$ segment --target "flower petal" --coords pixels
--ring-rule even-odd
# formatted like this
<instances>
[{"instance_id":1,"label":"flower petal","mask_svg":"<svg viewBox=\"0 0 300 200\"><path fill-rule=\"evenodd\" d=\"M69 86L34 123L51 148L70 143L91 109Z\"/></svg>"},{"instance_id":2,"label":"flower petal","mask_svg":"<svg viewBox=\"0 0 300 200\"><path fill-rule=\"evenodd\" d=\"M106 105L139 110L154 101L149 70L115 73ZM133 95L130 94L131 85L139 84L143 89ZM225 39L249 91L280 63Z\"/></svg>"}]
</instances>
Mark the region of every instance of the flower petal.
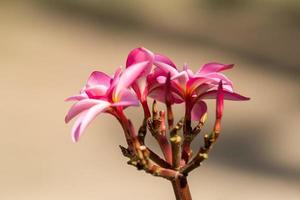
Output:
<instances>
[{"instance_id":1,"label":"flower petal","mask_svg":"<svg viewBox=\"0 0 300 200\"><path fill-rule=\"evenodd\" d=\"M230 85L223 84L223 90L228 91L232 93L234 92L232 86Z\"/></svg>"},{"instance_id":2,"label":"flower petal","mask_svg":"<svg viewBox=\"0 0 300 200\"><path fill-rule=\"evenodd\" d=\"M169 65L176 69L176 65L170 60L172 59L169 59L169 58L165 56L160 54L156 54L154 59L155 61L164 63Z\"/></svg>"},{"instance_id":3,"label":"flower petal","mask_svg":"<svg viewBox=\"0 0 300 200\"><path fill-rule=\"evenodd\" d=\"M107 87L111 86L110 85L111 79L111 77L104 73L99 71L94 71L90 76L87 82L87 86L90 87L88 86L103 85Z\"/></svg>"},{"instance_id":4,"label":"flower petal","mask_svg":"<svg viewBox=\"0 0 300 200\"><path fill-rule=\"evenodd\" d=\"M205 74L209 73L218 72L233 68L234 64L224 64L213 62L212 63L208 63L204 65L203 66L196 74Z\"/></svg>"},{"instance_id":5,"label":"flower petal","mask_svg":"<svg viewBox=\"0 0 300 200\"><path fill-rule=\"evenodd\" d=\"M214 84L204 83L202 84L194 90L196 97L203 94L204 93L216 87L215 86Z\"/></svg>"},{"instance_id":6,"label":"flower petal","mask_svg":"<svg viewBox=\"0 0 300 200\"><path fill-rule=\"evenodd\" d=\"M159 84L165 84L167 79L165 76L158 76L156 79Z\"/></svg>"},{"instance_id":7,"label":"flower petal","mask_svg":"<svg viewBox=\"0 0 300 200\"><path fill-rule=\"evenodd\" d=\"M91 98L103 96L105 95L108 89L108 87L104 85L94 85L94 86L86 88L85 91L87 95Z\"/></svg>"},{"instance_id":8,"label":"flower petal","mask_svg":"<svg viewBox=\"0 0 300 200\"><path fill-rule=\"evenodd\" d=\"M225 90L223 90L224 95L224 99L226 100L239 101L243 101L250 100L250 98L248 97L246 97L234 92L230 92ZM217 97L217 95L218 91L216 90L211 90L213 91L209 91L199 96L198 98L203 99L216 99Z\"/></svg>"},{"instance_id":9,"label":"flower petal","mask_svg":"<svg viewBox=\"0 0 300 200\"><path fill-rule=\"evenodd\" d=\"M72 135L74 139L74 141L78 141L79 138L87 127L96 116L101 113L105 111L110 105L111 104L107 102L103 102L92 107L82 116L76 124L74 124L74 128L72 132Z\"/></svg>"},{"instance_id":10,"label":"flower petal","mask_svg":"<svg viewBox=\"0 0 300 200\"><path fill-rule=\"evenodd\" d=\"M165 102L165 87L161 86L157 87L156 88L151 90L148 95L150 97L156 100L161 102Z\"/></svg>"},{"instance_id":11,"label":"flower petal","mask_svg":"<svg viewBox=\"0 0 300 200\"><path fill-rule=\"evenodd\" d=\"M149 63L149 61L144 61L146 62L140 62L133 65L125 69L121 76L120 77L119 81L116 86L114 93L114 98L118 98L116 97L120 94L121 90L128 88L140 75L147 67Z\"/></svg>"},{"instance_id":12,"label":"flower petal","mask_svg":"<svg viewBox=\"0 0 300 200\"><path fill-rule=\"evenodd\" d=\"M229 86L233 87L233 84L231 80L224 75L220 73L208 73L210 74L206 74L205 77L213 79L219 83L221 79L223 83L223 85L231 85Z\"/></svg>"},{"instance_id":13,"label":"flower petal","mask_svg":"<svg viewBox=\"0 0 300 200\"><path fill-rule=\"evenodd\" d=\"M88 98L87 94L85 93L81 93L83 94L76 95L69 97L66 99L65 100L66 102L71 101L78 101Z\"/></svg>"},{"instance_id":14,"label":"flower petal","mask_svg":"<svg viewBox=\"0 0 300 200\"><path fill-rule=\"evenodd\" d=\"M170 73L171 77L177 75L178 73L177 69L168 64L164 63L165 62L155 61L154 64L165 73L167 74Z\"/></svg>"},{"instance_id":15,"label":"flower petal","mask_svg":"<svg viewBox=\"0 0 300 200\"><path fill-rule=\"evenodd\" d=\"M165 85L161 85L152 89L149 93L148 97L152 98L158 101L165 103L166 101L166 89ZM184 102L184 101L183 97L172 89L173 90L168 92L170 93L168 94L171 99L171 104L176 103L178 104Z\"/></svg>"},{"instance_id":16,"label":"flower petal","mask_svg":"<svg viewBox=\"0 0 300 200\"><path fill-rule=\"evenodd\" d=\"M171 77L171 80L178 80L179 84L183 87L185 87L187 83L188 79L189 81L189 76L187 72L188 71L182 71L180 72L176 75Z\"/></svg>"},{"instance_id":17,"label":"flower petal","mask_svg":"<svg viewBox=\"0 0 300 200\"><path fill-rule=\"evenodd\" d=\"M151 71L153 63L154 58L154 54L146 48L141 47L133 50L132 50L128 56L126 64L126 68L132 67L136 65L135 64L142 62L148 61L149 62L147 66L139 76L139 77L143 77L143 79L139 81L138 85L137 86L136 88L140 88L135 92L143 93L141 92L145 89L146 77ZM140 83L142 83L142 85L139 84Z\"/></svg>"},{"instance_id":18,"label":"flower petal","mask_svg":"<svg viewBox=\"0 0 300 200\"><path fill-rule=\"evenodd\" d=\"M112 78L110 86L107 92L107 97L112 98L112 95L114 90L116 86L119 81L120 77L122 73L122 67L120 67L122 66L118 67L114 74L113 79Z\"/></svg>"},{"instance_id":19,"label":"flower petal","mask_svg":"<svg viewBox=\"0 0 300 200\"><path fill-rule=\"evenodd\" d=\"M127 58L126 65L126 67L128 67L139 62L142 62L152 60L154 58L154 54L149 50L145 48L141 47L140 47L132 50L129 54Z\"/></svg>"},{"instance_id":20,"label":"flower petal","mask_svg":"<svg viewBox=\"0 0 300 200\"><path fill-rule=\"evenodd\" d=\"M187 72L185 73L187 73L189 78L195 77L194 76L194 74L192 70L190 69L189 68L186 62L183 67L183 70Z\"/></svg>"},{"instance_id":21,"label":"flower petal","mask_svg":"<svg viewBox=\"0 0 300 200\"><path fill-rule=\"evenodd\" d=\"M120 101L113 104L111 105L114 106L137 106L139 105L139 101L137 97L131 90L127 89L122 91L121 92L120 97Z\"/></svg>"},{"instance_id":22,"label":"flower petal","mask_svg":"<svg viewBox=\"0 0 300 200\"><path fill-rule=\"evenodd\" d=\"M111 104L111 106L116 107L122 107L135 106L139 106L139 101L138 100L136 101L122 101L115 103Z\"/></svg>"},{"instance_id":23,"label":"flower petal","mask_svg":"<svg viewBox=\"0 0 300 200\"><path fill-rule=\"evenodd\" d=\"M197 88L201 86L202 84L206 84L208 81L208 83L213 82L215 81L216 82L214 79L203 76L197 76L193 78L191 78L189 79L186 85L188 91L192 92Z\"/></svg>"},{"instance_id":24,"label":"flower petal","mask_svg":"<svg viewBox=\"0 0 300 200\"><path fill-rule=\"evenodd\" d=\"M93 99L84 99L74 104L70 109L65 118L65 122L67 123L75 117L80 113L90 108L95 105L104 103L105 101Z\"/></svg>"},{"instance_id":25,"label":"flower petal","mask_svg":"<svg viewBox=\"0 0 300 200\"><path fill-rule=\"evenodd\" d=\"M77 142L79 138L79 135L78 135L81 123L81 122L87 111L85 111L81 113L75 121L72 127L71 133L72 139L73 142Z\"/></svg>"},{"instance_id":26,"label":"flower petal","mask_svg":"<svg viewBox=\"0 0 300 200\"><path fill-rule=\"evenodd\" d=\"M207 112L207 106L205 102L203 101L197 101L194 105L192 109L191 115L191 119L194 121L197 121L201 119L203 115Z\"/></svg>"}]
</instances>

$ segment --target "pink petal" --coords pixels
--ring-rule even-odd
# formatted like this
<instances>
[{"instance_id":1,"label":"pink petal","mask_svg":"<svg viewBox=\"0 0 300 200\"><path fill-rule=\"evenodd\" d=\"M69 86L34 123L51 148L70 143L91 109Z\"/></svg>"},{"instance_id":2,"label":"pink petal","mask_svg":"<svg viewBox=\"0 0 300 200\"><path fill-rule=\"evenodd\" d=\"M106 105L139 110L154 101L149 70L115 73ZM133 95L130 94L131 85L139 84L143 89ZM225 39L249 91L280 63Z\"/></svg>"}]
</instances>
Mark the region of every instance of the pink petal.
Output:
<instances>
[{"instance_id":1,"label":"pink petal","mask_svg":"<svg viewBox=\"0 0 300 200\"><path fill-rule=\"evenodd\" d=\"M218 72L233 68L234 65L232 64L223 64L212 62L213 63L208 63L203 66L196 74L205 74L209 73Z\"/></svg>"},{"instance_id":2,"label":"pink petal","mask_svg":"<svg viewBox=\"0 0 300 200\"><path fill-rule=\"evenodd\" d=\"M142 74L142 77L141 77L137 79L136 80L131 86L134 91L139 99L142 101L145 101L147 97L148 91L147 80L145 75L144 78ZM145 73L144 71L143 73Z\"/></svg>"},{"instance_id":3,"label":"pink petal","mask_svg":"<svg viewBox=\"0 0 300 200\"><path fill-rule=\"evenodd\" d=\"M172 76L171 80L178 80L179 84L183 87L185 87L187 83L188 79L189 81L189 76L187 72L186 71L182 71L177 74L178 75Z\"/></svg>"},{"instance_id":4,"label":"pink petal","mask_svg":"<svg viewBox=\"0 0 300 200\"><path fill-rule=\"evenodd\" d=\"M115 87L118 82L119 82L121 74L122 74L122 67L120 67L122 66L118 67L114 74L114 76L111 82L111 88Z\"/></svg>"},{"instance_id":5,"label":"pink petal","mask_svg":"<svg viewBox=\"0 0 300 200\"><path fill-rule=\"evenodd\" d=\"M201 119L201 118L207 111L207 106L205 102L203 101L197 101L194 105L192 109L191 116L191 117L193 121L197 121Z\"/></svg>"},{"instance_id":6,"label":"pink petal","mask_svg":"<svg viewBox=\"0 0 300 200\"><path fill-rule=\"evenodd\" d=\"M87 127L96 116L101 113L105 111L110 105L111 104L107 102L103 102L92 107L82 116L76 124L74 124L74 128L72 131L73 140L77 142L79 138Z\"/></svg>"},{"instance_id":7,"label":"pink petal","mask_svg":"<svg viewBox=\"0 0 300 200\"><path fill-rule=\"evenodd\" d=\"M188 65L185 63L183 68L184 70L184 72L185 70L188 75L189 77L190 78L194 77L193 71L189 69Z\"/></svg>"},{"instance_id":8,"label":"pink petal","mask_svg":"<svg viewBox=\"0 0 300 200\"><path fill-rule=\"evenodd\" d=\"M122 107L135 106L139 106L139 101L138 100L136 101L122 101L115 103L111 104L111 106L116 107Z\"/></svg>"},{"instance_id":9,"label":"pink petal","mask_svg":"<svg viewBox=\"0 0 300 200\"><path fill-rule=\"evenodd\" d=\"M201 95L206 92L214 90L218 90L217 89L218 86L214 85L217 83L211 83L205 82L207 83L204 83L197 87L194 91L196 95L197 96ZM223 90L227 91L232 93L233 91L233 90L232 86L228 85L223 85Z\"/></svg>"},{"instance_id":10,"label":"pink petal","mask_svg":"<svg viewBox=\"0 0 300 200\"><path fill-rule=\"evenodd\" d=\"M176 69L176 65L167 57L163 55L157 54L156 53L154 60L155 58L155 61L164 63L169 65Z\"/></svg>"},{"instance_id":11,"label":"pink petal","mask_svg":"<svg viewBox=\"0 0 300 200\"><path fill-rule=\"evenodd\" d=\"M108 89L108 87L104 85L95 85L91 87L85 89L85 91L90 98L104 96L106 93Z\"/></svg>"},{"instance_id":12,"label":"pink petal","mask_svg":"<svg viewBox=\"0 0 300 200\"><path fill-rule=\"evenodd\" d=\"M223 90L228 91L232 93L233 91L233 89L231 85L223 84Z\"/></svg>"},{"instance_id":13,"label":"pink petal","mask_svg":"<svg viewBox=\"0 0 300 200\"><path fill-rule=\"evenodd\" d=\"M75 117L80 113L90 108L95 105L100 104L106 101L91 99L84 99L74 104L70 109L65 118L65 122L67 123Z\"/></svg>"},{"instance_id":14,"label":"pink petal","mask_svg":"<svg viewBox=\"0 0 300 200\"><path fill-rule=\"evenodd\" d=\"M184 98L181 96L182 95L176 92L173 92L171 93L172 97L172 102L170 103L174 103L179 104L184 102Z\"/></svg>"},{"instance_id":15,"label":"pink petal","mask_svg":"<svg viewBox=\"0 0 300 200\"><path fill-rule=\"evenodd\" d=\"M165 84L167 79L165 76L158 76L156 79L158 83L163 84Z\"/></svg>"},{"instance_id":16,"label":"pink petal","mask_svg":"<svg viewBox=\"0 0 300 200\"><path fill-rule=\"evenodd\" d=\"M212 84L208 84L204 83L205 84L202 84L198 87L195 89L195 92L196 96L202 95L204 93L215 87L216 86Z\"/></svg>"},{"instance_id":17,"label":"pink petal","mask_svg":"<svg viewBox=\"0 0 300 200\"><path fill-rule=\"evenodd\" d=\"M68 102L69 101L78 101L88 98L87 94L85 93L81 93L83 94L76 95L69 97L66 99L64 100Z\"/></svg>"},{"instance_id":18,"label":"pink petal","mask_svg":"<svg viewBox=\"0 0 300 200\"><path fill-rule=\"evenodd\" d=\"M111 78L111 77L106 74L102 72L96 71L94 71L90 76L87 82L87 86L104 85L104 86L108 87L110 86Z\"/></svg>"},{"instance_id":19,"label":"pink petal","mask_svg":"<svg viewBox=\"0 0 300 200\"><path fill-rule=\"evenodd\" d=\"M127 58L126 65L126 67L128 67L139 62L142 62L152 60L154 58L154 54L146 48L141 47L139 48L133 49L129 54Z\"/></svg>"},{"instance_id":20,"label":"pink petal","mask_svg":"<svg viewBox=\"0 0 300 200\"><path fill-rule=\"evenodd\" d=\"M144 77L144 79L151 71L152 67L154 58L154 54L152 52L145 48L137 48L133 50L132 50L128 56L126 64L126 68L132 67L133 66L138 63L147 61L149 62L148 65L143 71L140 75L139 77ZM138 85L141 90L144 90L145 86ZM146 82L145 78L144 80L143 82ZM144 83L143 85L145 85Z\"/></svg>"},{"instance_id":21,"label":"pink petal","mask_svg":"<svg viewBox=\"0 0 300 200\"><path fill-rule=\"evenodd\" d=\"M149 91L154 88L160 85L157 80L157 78L159 75L152 73L148 75L147 78L147 86Z\"/></svg>"},{"instance_id":22,"label":"pink petal","mask_svg":"<svg viewBox=\"0 0 300 200\"><path fill-rule=\"evenodd\" d=\"M127 89L125 90L123 90L120 95L120 102L117 102L112 105L114 105L133 106L137 106L139 105L139 101L137 97L131 90Z\"/></svg>"},{"instance_id":23,"label":"pink petal","mask_svg":"<svg viewBox=\"0 0 300 200\"><path fill-rule=\"evenodd\" d=\"M190 78L188 81L186 86L189 91L192 92L197 88L203 84L206 84L204 83L215 81L214 79L213 81L213 79L201 76L196 76L198 77Z\"/></svg>"},{"instance_id":24,"label":"pink petal","mask_svg":"<svg viewBox=\"0 0 300 200\"><path fill-rule=\"evenodd\" d=\"M166 71L165 71L157 67L155 67L152 73L150 73L147 77L147 85L151 87L154 83L157 83L157 77L167 77L168 73L170 72ZM163 82L165 82L162 80L166 78L160 78L162 83Z\"/></svg>"},{"instance_id":25,"label":"pink petal","mask_svg":"<svg viewBox=\"0 0 300 200\"><path fill-rule=\"evenodd\" d=\"M163 87L158 87L154 89L149 92L148 96L156 100L161 102L165 102L165 88Z\"/></svg>"},{"instance_id":26,"label":"pink petal","mask_svg":"<svg viewBox=\"0 0 300 200\"><path fill-rule=\"evenodd\" d=\"M232 87L233 87L233 84L231 80L224 75L220 73L208 73L210 74L206 74L205 77L213 79L218 82L220 82L221 79L223 83L224 86L224 84L229 85Z\"/></svg>"},{"instance_id":27,"label":"pink petal","mask_svg":"<svg viewBox=\"0 0 300 200\"><path fill-rule=\"evenodd\" d=\"M72 127L71 133L72 139L73 142L77 142L79 138L79 135L78 135L82 119L83 119L87 111L85 111L81 113L75 121Z\"/></svg>"},{"instance_id":28,"label":"pink petal","mask_svg":"<svg viewBox=\"0 0 300 200\"><path fill-rule=\"evenodd\" d=\"M165 103L166 99L165 97L166 95L166 89L164 85L161 85L161 86L154 88L149 92L148 97L150 97L158 101ZM169 94L170 97L171 95L171 102L169 103L182 103L184 101L182 96L179 94L173 91L170 91Z\"/></svg>"},{"instance_id":29,"label":"pink petal","mask_svg":"<svg viewBox=\"0 0 300 200\"><path fill-rule=\"evenodd\" d=\"M228 100L237 101L243 101L250 100L250 98L243 96L237 93L227 91L223 90L224 95L224 99ZM216 99L217 97L217 92L218 94L217 90L214 90L207 92L198 97L198 98L205 99Z\"/></svg>"},{"instance_id":30,"label":"pink petal","mask_svg":"<svg viewBox=\"0 0 300 200\"><path fill-rule=\"evenodd\" d=\"M132 85L132 89L133 89L135 93L138 98L138 99L142 100L143 98L143 101L146 97L144 96L147 95L147 88L146 81L143 81L143 82L139 84L140 83L133 83ZM138 79L137 82L139 81Z\"/></svg>"},{"instance_id":31,"label":"pink petal","mask_svg":"<svg viewBox=\"0 0 300 200\"><path fill-rule=\"evenodd\" d=\"M158 61L155 61L154 64L160 69L167 74L170 73L171 75L171 77L177 75L178 73L177 69L168 64Z\"/></svg>"},{"instance_id":32,"label":"pink petal","mask_svg":"<svg viewBox=\"0 0 300 200\"><path fill-rule=\"evenodd\" d=\"M111 97L114 90L116 86L120 79L120 77L122 73L122 67L120 67L122 66L118 67L114 74L114 76L112 80L111 81L110 87L107 92L107 96Z\"/></svg>"},{"instance_id":33,"label":"pink petal","mask_svg":"<svg viewBox=\"0 0 300 200\"><path fill-rule=\"evenodd\" d=\"M147 61L143 62L137 63L127 68L126 69L122 74L120 77L118 84L116 86L114 93L114 98L118 99L117 98L122 89L125 89L129 87L140 75L145 69L146 68L148 67L149 61Z\"/></svg>"}]
</instances>

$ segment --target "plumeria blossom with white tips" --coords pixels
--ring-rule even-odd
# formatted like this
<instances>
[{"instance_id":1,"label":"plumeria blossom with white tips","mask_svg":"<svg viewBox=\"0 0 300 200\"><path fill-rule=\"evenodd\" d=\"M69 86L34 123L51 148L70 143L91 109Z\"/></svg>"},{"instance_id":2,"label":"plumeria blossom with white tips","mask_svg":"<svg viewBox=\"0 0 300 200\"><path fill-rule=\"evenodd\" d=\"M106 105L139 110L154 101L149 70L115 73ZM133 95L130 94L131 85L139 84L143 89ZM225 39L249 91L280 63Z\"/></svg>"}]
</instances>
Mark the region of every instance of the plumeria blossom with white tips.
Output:
<instances>
[{"instance_id":1,"label":"plumeria blossom with white tips","mask_svg":"<svg viewBox=\"0 0 300 200\"><path fill-rule=\"evenodd\" d=\"M198 120L206 113L207 109L206 103L203 100L205 99L216 98L217 90L219 82L222 81L225 95L225 99L230 100L234 100L239 101L248 100L248 98L233 92L233 82L220 72L224 70L229 69L233 67L233 65L227 65L216 63L210 63L206 64L195 74L185 65L182 70L178 70L173 66L160 62L156 63L159 73L153 73L151 78L148 79L152 86L149 91L149 96L159 101L164 102L168 99L173 103L181 103L185 102L189 114L193 120ZM170 76L170 83L167 83L167 77ZM170 89L166 89L166 85L170 84Z\"/></svg>"},{"instance_id":2,"label":"plumeria blossom with white tips","mask_svg":"<svg viewBox=\"0 0 300 200\"><path fill-rule=\"evenodd\" d=\"M79 137L84 131L93 119L99 114L104 112L109 113L117 117L120 117L120 112L125 108L129 106L138 106L139 102L136 96L133 91L130 87L136 78L144 71L149 62L145 61L133 65L133 67L124 70L123 72L121 68L116 71L113 77L111 77L105 73L96 71L91 74L89 78L85 87L81 91L79 95L73 96L65 100L69 101L73 100L77 101L71 108L67 114L65 118L65 122L67 123L75 117L78 116L78 117L73 126L72 133L73 141L78 141Z\"/></svg>"},{"instance_id":3,"label":"plumeria blossom with white tips","mask_svg":"<svg viewBox=\"0 0 300 200\"><path fill-rule=\"evenodd\" d=\"M134 66L133 64L137 64L136 63L148 61L148 65L144 71L140 76L140 77L136 79L132 85L132 87L140 101L143 107L145 115L145 117L149 117L150 116L150 112L148 108L147 101L147 99L149 91L149 87L151 87L151 84L147 84L147 79L153 72L153 70L156 70L153 65L154 64L158 62L161 62L169 65L175 67L175 64L167 57L163 55L159 54L155 54L147 49L145 48L140 47L140 48L133 49L129 54L127 58L126 65L127 68Z\"/></svg>"}]
</instances>

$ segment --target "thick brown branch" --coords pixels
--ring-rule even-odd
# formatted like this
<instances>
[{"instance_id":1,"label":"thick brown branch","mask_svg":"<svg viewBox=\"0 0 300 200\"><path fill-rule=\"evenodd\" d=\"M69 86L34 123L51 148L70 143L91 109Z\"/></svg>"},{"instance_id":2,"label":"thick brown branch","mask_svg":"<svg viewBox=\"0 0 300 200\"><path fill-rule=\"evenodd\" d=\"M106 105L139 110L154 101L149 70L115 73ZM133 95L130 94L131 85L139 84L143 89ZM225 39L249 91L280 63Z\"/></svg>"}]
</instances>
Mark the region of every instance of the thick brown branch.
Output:
<instances>
[{"instance_id":1,"label":"thick brown branch","mask_svg":"<svg viewBox=\"0 0 300 200\"><path fill-rule=\"evenodd\" d=\"M188 184L186 177L180 177L178 178L173 180L172 183L172 184L174 191L176 199L177 200L192 200L192 199Z\"/></svg>"}]
</instances>

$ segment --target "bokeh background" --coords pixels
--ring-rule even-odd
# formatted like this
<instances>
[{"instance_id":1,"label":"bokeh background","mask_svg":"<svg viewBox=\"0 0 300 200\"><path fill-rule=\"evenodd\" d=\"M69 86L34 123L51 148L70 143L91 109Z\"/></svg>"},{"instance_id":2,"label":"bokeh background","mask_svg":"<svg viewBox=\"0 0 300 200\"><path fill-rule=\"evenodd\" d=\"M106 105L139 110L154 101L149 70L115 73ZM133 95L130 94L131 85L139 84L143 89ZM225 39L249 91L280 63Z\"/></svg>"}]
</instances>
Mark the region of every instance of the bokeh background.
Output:
<instances>
[{"instance_id":1,"label":"bokeh background","mask_svg":"<svg viewBox=\"0 0 300 200\"><path fill-rule=\"evenodd\" d=\"M1 133L0 144L0 199L7 200L60 200L71 199L75 200L118 199L173 199L173 191L169 182L138 171L126 164L127 160L121 155L118 145L125 143L121 128L113 118L107 115L101 115L88 129L78 144L72 144L70 135L71 125L65 125L63 119L71 104L63 102L65 98L78 92L85 82L91 71L98 70L112 73L117 66L124 65L128 52L135 47L144 46L156 52L168 55L179 65L187 62L195 70L205 62L216 61L236 64L236 68L226 74L235 82L236 91L253 98L248 102L226 102L222 135L205 164L189 176L190 186L194 199L231 200L300 199L300 74L299 59L300 53L300 2L296 0L169 0L135 1L111 0L61 0L57 1L45 0L9 1L1 0L0 7L0 88L1 93L0 108ZM129 113L138 125L141 120L141 114L138 109L132 109ZM148 143L159 152L152 140L148 138ZM211 114L214 108L212 101ZM213 120L213 114L208 119Z\"/></svg>"}]
</instances>

